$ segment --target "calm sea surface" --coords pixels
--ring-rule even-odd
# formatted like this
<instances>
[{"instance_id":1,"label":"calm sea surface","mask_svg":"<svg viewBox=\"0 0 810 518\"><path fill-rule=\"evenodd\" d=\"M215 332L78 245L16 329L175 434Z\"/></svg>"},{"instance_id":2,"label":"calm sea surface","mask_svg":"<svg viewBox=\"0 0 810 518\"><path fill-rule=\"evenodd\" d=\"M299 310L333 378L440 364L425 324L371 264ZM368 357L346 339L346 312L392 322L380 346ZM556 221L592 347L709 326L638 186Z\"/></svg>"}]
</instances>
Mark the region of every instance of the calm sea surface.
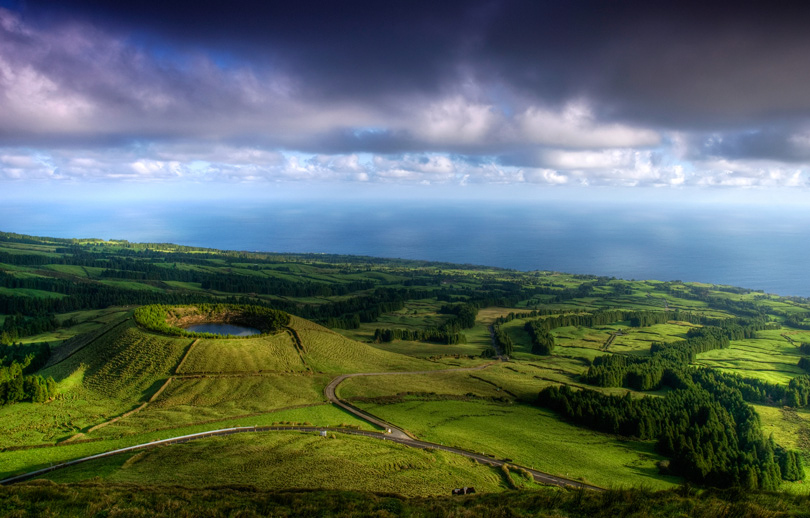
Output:
<instances>
[{"instance_id":1,"label":"calm sea surface","mask_svg":"<svg viewBox=\"0 0 810 518\"><path fill-rule=\"evenodd\" d=\"M56 237L89 237L124 239L141 242L166 242L223 249L277 252L317 252L431 260L496 266L524 270L551 270L612 276L628 279L686 280L736 285L784 295L810 296L810 277L807 266L810 255L810 210L794 209L790 212L736 207L659 208L651 204L639 208L639 203L587 206L558 203L522 203L432 202L312 202L220 203L72 205L21 203L7 203L0 206L0 230Z\"/></svg>"}]
</instances>

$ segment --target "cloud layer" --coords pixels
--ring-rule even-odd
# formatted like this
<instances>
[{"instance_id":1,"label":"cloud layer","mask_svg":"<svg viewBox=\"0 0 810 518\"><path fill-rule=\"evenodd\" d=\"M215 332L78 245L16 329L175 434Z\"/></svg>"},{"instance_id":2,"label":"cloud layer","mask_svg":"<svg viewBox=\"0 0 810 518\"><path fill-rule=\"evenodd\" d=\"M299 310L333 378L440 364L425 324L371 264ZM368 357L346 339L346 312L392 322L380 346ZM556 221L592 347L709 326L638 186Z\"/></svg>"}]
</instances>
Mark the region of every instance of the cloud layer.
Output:
<instances>
[{"instance_id":1,"label":"cloud layer","mask_svg":"<svg viewBox=\"0 0 810 518\"><path fill-rule=\"evenodd\" d=\"M810 158L809 34L801 23L810 8L804 4L765 10L761 4L622 2L542 2L492 1L427 3L331 2L298 4L269 2L180 2L28 1L0 9L0 180L122 180L332 181L449 184L522 182L555 185L766 187L804 187Z\"/></svg>"}]
</instances>

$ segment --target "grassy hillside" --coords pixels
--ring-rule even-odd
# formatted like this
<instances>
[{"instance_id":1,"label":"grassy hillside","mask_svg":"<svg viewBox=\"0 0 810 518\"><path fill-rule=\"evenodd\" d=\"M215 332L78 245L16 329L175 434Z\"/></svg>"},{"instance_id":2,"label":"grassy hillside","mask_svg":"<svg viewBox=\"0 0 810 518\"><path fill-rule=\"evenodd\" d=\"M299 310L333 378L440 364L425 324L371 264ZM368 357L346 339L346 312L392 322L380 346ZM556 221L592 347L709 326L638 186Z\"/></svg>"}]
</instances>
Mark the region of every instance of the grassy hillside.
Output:
<instances>
[{"instance_id":1,"label":"grassy hillside","mask_svg":"<svg viewBox=\"0 0 810 518\"><path fill-rule=\"evenodd\" d=\"M378 416L399 424L409 431L426 440L511 459L520 464L553 474L608 488L635 487L640 486L657 489L669 488L681 482L679 478L659 475L656 464L665 458L655 452L653 444L630 440L591 431L562 422L553 412L521 405L500 404L482 401L436 400L415 397L398 403L386 404L356 403L362 408Z\"/></svg>"},{"instance_id":2,"label":"grassy hillside","mask_svg":"<svg viewBox=\"0 0 810 518\"><path fill-rule=\"evenodd\" d=\"M306 363L316 372L340 373L361 372L409 371L427 370L440 367L433 363L396 353L380 350L347 338L324 327L297 317L293 317L290 326L298 332L303 345L303 356Z\"/></svg>"},{"instance_id":3,"label":"grassy hillside","mask_svg":"<svg viewBox=\"0 0 810 518\"><path fill-rule=\"evenodd\" d=\"M105 433L134 433L169 427L185 426L202 422L215 422L230 418L274 412L284 409L327 404L323 394L323 388L330 380L329 376L317 375L262 375L264 376L184 378L174 378L161 395L141 411L109 426Z\"/></svg>"},{"instance_id":4,"label":"grassy hillside","mask_svg":"<svg viewBox=\"0 0 810 518\"><path fill-rule=\"evenodd\" d=\"M58 382L58 395L55 400L42 404L23 403L0 407L0 419L4 423L5 432L0 438L0 447L27 445L63 440L131 410L150 397L170 376L191 341L187 339L176 339L143 332L130 320L109 324L64 360L41 370L42 375L51 376Z\"/></svg>"},{"instance_id":5,"label":"grassy hillside","mask_svg":"<svg viewBox=\"0 0 810 518\"><path fill-rule=\"evenodd\" d=\"M74 482L101 477L104 481L143 484L200 486L217 485L250 485L264 489L335 489L397 493L409 496L447 495L455 487L472 486L483 492L499 492L509 488L500 470L478 464L471 460L444 452L419 450L384 441L338 434L324 438L316 434L264 433L208 439L95 461L53 473L47 478L60 482Z\"/></svg>"},{"instance_id":6,"label":"grassy hillside","mask_svg":"<svg viewBox=\"0 0 810 518\"><path fill-rule=\"evenodd\" d=\"M127 320L88 344L63 361L44 369L42 373L53 377L58 381L65 380L81 370L83 387L103 397L127 401L139 400L153 392L173 372L185 351L191 344L193 340L182 338L173 338L143 331L132 320Z\"/></svg>"},{"instance_id":7,"label":"grassy hillside","mask_svg":"<svg viewBox=\"0 0 810 518\"><path fill-rule=\"evenodd\" d=\"M304 372L308 370L296 350L292 336L287 332L282 332L275 335L256 338L226 339L200 339L195 346L178 372L179 374L245 372Z\"/></svg>"},{"instance_id":8,"label":"grassy hillside","mask_svg":"<svg viewBox=\"0 0 810 518\"><path fill-rule=\"evenodd\" d=\"M0 338L6 343L50 343L52 356L38 373L57 380L58 397L45 403L20 402L0 407L0 472L7 474L149 440L230 426L289 422L374 428L327 403L322 390L339 374L429 371L484 365L495 360L480 356L493 345L491 331L509 341L509 360L476 371L347 378L338 388L339 396L423 438L487 453L554 473L607 486L668 488L684 479L659 473L657 462L668 460L655 447L656 441L597 432L571 423L555 412L536 406L538 392L549 386L564 386L611 395L664 399L679 387L667 382L632 388L626 377L599 387L585 382L584 374L607 357L649 362L656 344L678 344L704 328L750 330L731 334L729 346L700 352L682 366L684 374L704 367L774 384L746 397L759 416L762 436L796 452L810 465L809 407L802 402L792 407L779 391L806 372L798 363L810 355L800 344L810 342L810 299L779 297L741 288L677 281L636 281L554 272L520 272L491 268L346 256L228 252L160 244L48 239L0 233ZM407 478L408 472L378 465L375 455L363 455L363 440L342 441L336 457L301 438L284 444L267 436L257 448L262 460L252 464L238 455L251 449L244 438L215 440L152 452L123 466L127 459L99 463L98 469L112 480L143 483L149 470L160 472L158 462L184 472L189 484L220 483L216 466L176 461L196 455L219 459L242 484L258 479L262 488L299 487L274 483L296 478L276 464L297 466L294 454L311 449L310 462L337 465L354 486L304 486L368 489L382 475L402 494L439 493L440 472L460 469L455 458L435 456L432 464L412 459L426 485ZM126 315L135 307L148 304L193 305L224 303L252 304L293 314L289 327L275 334L241 339L173 338L138 328ZM526 324L552 318L595 316L607 311L621 311L623 316L591 324L579 319L548 330L555 344L550 355L537 355ZM451 345L425 332L417 340L375 341L375 329L423 332L454 325L455 309L473 308L478 317L453 330L461 339ZM784 482L782 490L802 492L803 482ZM94 471L88 464L70 475L80 480ZM641 312L652 314L654 322L638 323ZM375 442L377 456L394 455Z\"/></svg>"},{"instance_id":9,"label":"grassy hillside","mask_svg":"<svg viewBox=\"0 0 810 518\"><path fill-rule=\"evenodd\" d=\"M54 462L152 440L157 430L165 437L187 433L195 427L199 430L245 424L303 423L328 426L369 426L341 411L323 412L328 405L322 392L335 373L352 371L361 366L376 370L435 367L432 363L381 351L349 339L304 319L295 318L287 331L255 338L227 339L197 339L169 337L142 329L127 316L72 338L56 349L48 366L40 372L58 380L59 396L53 401L40 405L25 403L0 407L0 414L6 427L0 446L17 450L0 455L0 472L15 473L28 463L32 470L44 459ZM25 448L55 443L61 444L46 450ZM316 374L313 370L324 370L332 374ZM75 447L66 446L72 439L77 441ZM212 465L208 465L212 475L218 470Z\"/></svg>"}]
</instances>

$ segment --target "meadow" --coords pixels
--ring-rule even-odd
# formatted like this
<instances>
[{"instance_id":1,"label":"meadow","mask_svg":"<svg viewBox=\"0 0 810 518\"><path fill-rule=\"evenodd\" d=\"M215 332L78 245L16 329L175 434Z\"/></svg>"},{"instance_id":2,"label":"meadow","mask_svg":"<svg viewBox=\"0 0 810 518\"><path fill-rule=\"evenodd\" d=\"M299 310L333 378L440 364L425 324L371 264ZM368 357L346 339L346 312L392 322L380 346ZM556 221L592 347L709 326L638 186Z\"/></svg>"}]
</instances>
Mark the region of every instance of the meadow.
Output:
<instances>
[{"instance_id":1,"label":"meadow","mask_svg":"<svg viewBox=\"0 0 810 518\"><path fill-rule=\"evenodd\" d=\"M550 473L610 488L668 489L686 480L659 468L668 458L656 450L655 441L602 433L570 423L551 410L537 406L538 392L551 385L633 398L663 398L672 387L641 391L622 386L596 387L582 379L599 356L649 360L653 344L677 344L687 339L693 330L722 323L755 322L760 327L747 338L732 338L729 347L700 352L689 369L710 368L784 386L802 374L800 343L810 342L810 331L802 327L810 316L810 301L725 286L681 282L637 281L540 271L526 272L413 261L319 255L227 252L170 245L75 240L68 242L0 234L0 250L9 253L0 268L1 323L17 315L53 314L58 325L40 333L15 336L14 343L50 343L50 357L38 373L56 380L58 395L46 403L22 402L0 406L0 474L9 475L96 453L153 440L226 427L290 423L379 429L327 402L323 389L339 374L432 372L351 377L337 386L338 397L423 439L485 454ZM108 483L185 485L250 484L267 491L300 488L390 492L410 496L447 494L446 484L475 485L483 492L501 492L511 487L534 487L519 473L508 475L449 453L417 450L376 440L339 434L329 438L274 432L203 440L88 463L49 475L54 480L73 483L98 476ZM172 337L140 328L131 318L131 309L143 304L190 304L234 302L271 306L292 315L288 328L276 334L237 339ZM773 400L754 404L764 434L810 461L809 408L789 408ZM550 329L555 344L551 355L535 355L527 322L564 315L596 315L607 310L666 314L656 323L636 327L627 319L595 325L566 325ZM459 330L465 341L453 344L406 340L375 343L375 329L423 330L452 324L455 317L446 307L475 306L475 322ZM492 346L491 329L497 327L512 344L508 361L482 355ZM803 492L801 482L784 483L784 491ZM441 372L450 367L486 367L469 372Z\"/></svg>"},{"instance_id":2,"label":"meadow","mask_svg":"<svg viewBox=\"0 0 810 518\"><path fill-rule=\"evenodd\" d=\"M483 492L498 492L510 489L501 470L481 465L463 457L435 450L428 451L411 448L390 442L335 433L323 438L316 434L269 432L199 440L184 444L167 446L90 462L55 472L46 478L58 482L76 482L95 478L114 483L197 486L226 485L250 485L262 489L324 489L396 493L412 497L447 495L455 487L472 486Z\"/></svg>"},{"instance_id":3,"label":"meadow","mask_svg":"<svg viewBox=\"0 0 810 518\"><path fill-rule=\"evenodd\" d=\"M221 373L254 372L306 372L307 368L296 351L292 337L287 331L268 337L224 340L200 339L189 354L177 374L188 374L217 372Z\"/></svg>"}]
</instances>

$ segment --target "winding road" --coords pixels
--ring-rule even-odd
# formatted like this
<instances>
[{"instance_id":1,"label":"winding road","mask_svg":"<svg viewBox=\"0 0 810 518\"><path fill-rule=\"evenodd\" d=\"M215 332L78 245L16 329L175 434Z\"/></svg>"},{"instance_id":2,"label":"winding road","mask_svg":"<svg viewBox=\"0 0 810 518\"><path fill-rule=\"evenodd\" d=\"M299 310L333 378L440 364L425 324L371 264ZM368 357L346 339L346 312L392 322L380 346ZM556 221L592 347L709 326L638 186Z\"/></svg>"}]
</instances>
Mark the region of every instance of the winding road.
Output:
<instances>
[{"instance_id":1,"label":"winding road","mask_svg":"<svg viewBox=\"0 0 810 518\"><path fill-rule=\"evenodd\" d=\"M543 484L599 491L605 491L600 487L553 475L480 453L420 440L402 429L354 406L340 399L336 394L336 389L340 383L351 377L393 375L425 375L482 370L494 364L488 363L474 367L421 371L397 372L358 373L340 375L333 379L324 389L324 395L332 403L361 419L385 430L385 433L339 428L304 426L261 426L228 428L175 437L127 447L77 459L1 480L0 485L11 484L34 478L53 471L78 464L131 451L172 444L177 444L208 437L232 435L238 433L250 433L282 431L313 432L329 431L362 436L399 443L413 448L440 450L468 457L480 463L496 467L505 466L526 471L539 483Z\"/></svg>"},{"instance_id":2,"label":"winding road","mask_svg":"<svg viewBox=\"0 0 810 518\"><path fill-rule=\"evenodd\" d=\"M396 426L366 412L338 398L336 394L336 389L338 385L347 379L353 377L366 376L399 375L426 375L440 373L458 372L475 371L484 369L494 364L492 362L474 367L419 371L397 372L355 373L341 375L335 378L325 387L324 392L325 397L331 402L358 417L374 425L386 430L390 430L389 434L393 438L405 440L417 438Z\"/></svg>"}]
</instances>

